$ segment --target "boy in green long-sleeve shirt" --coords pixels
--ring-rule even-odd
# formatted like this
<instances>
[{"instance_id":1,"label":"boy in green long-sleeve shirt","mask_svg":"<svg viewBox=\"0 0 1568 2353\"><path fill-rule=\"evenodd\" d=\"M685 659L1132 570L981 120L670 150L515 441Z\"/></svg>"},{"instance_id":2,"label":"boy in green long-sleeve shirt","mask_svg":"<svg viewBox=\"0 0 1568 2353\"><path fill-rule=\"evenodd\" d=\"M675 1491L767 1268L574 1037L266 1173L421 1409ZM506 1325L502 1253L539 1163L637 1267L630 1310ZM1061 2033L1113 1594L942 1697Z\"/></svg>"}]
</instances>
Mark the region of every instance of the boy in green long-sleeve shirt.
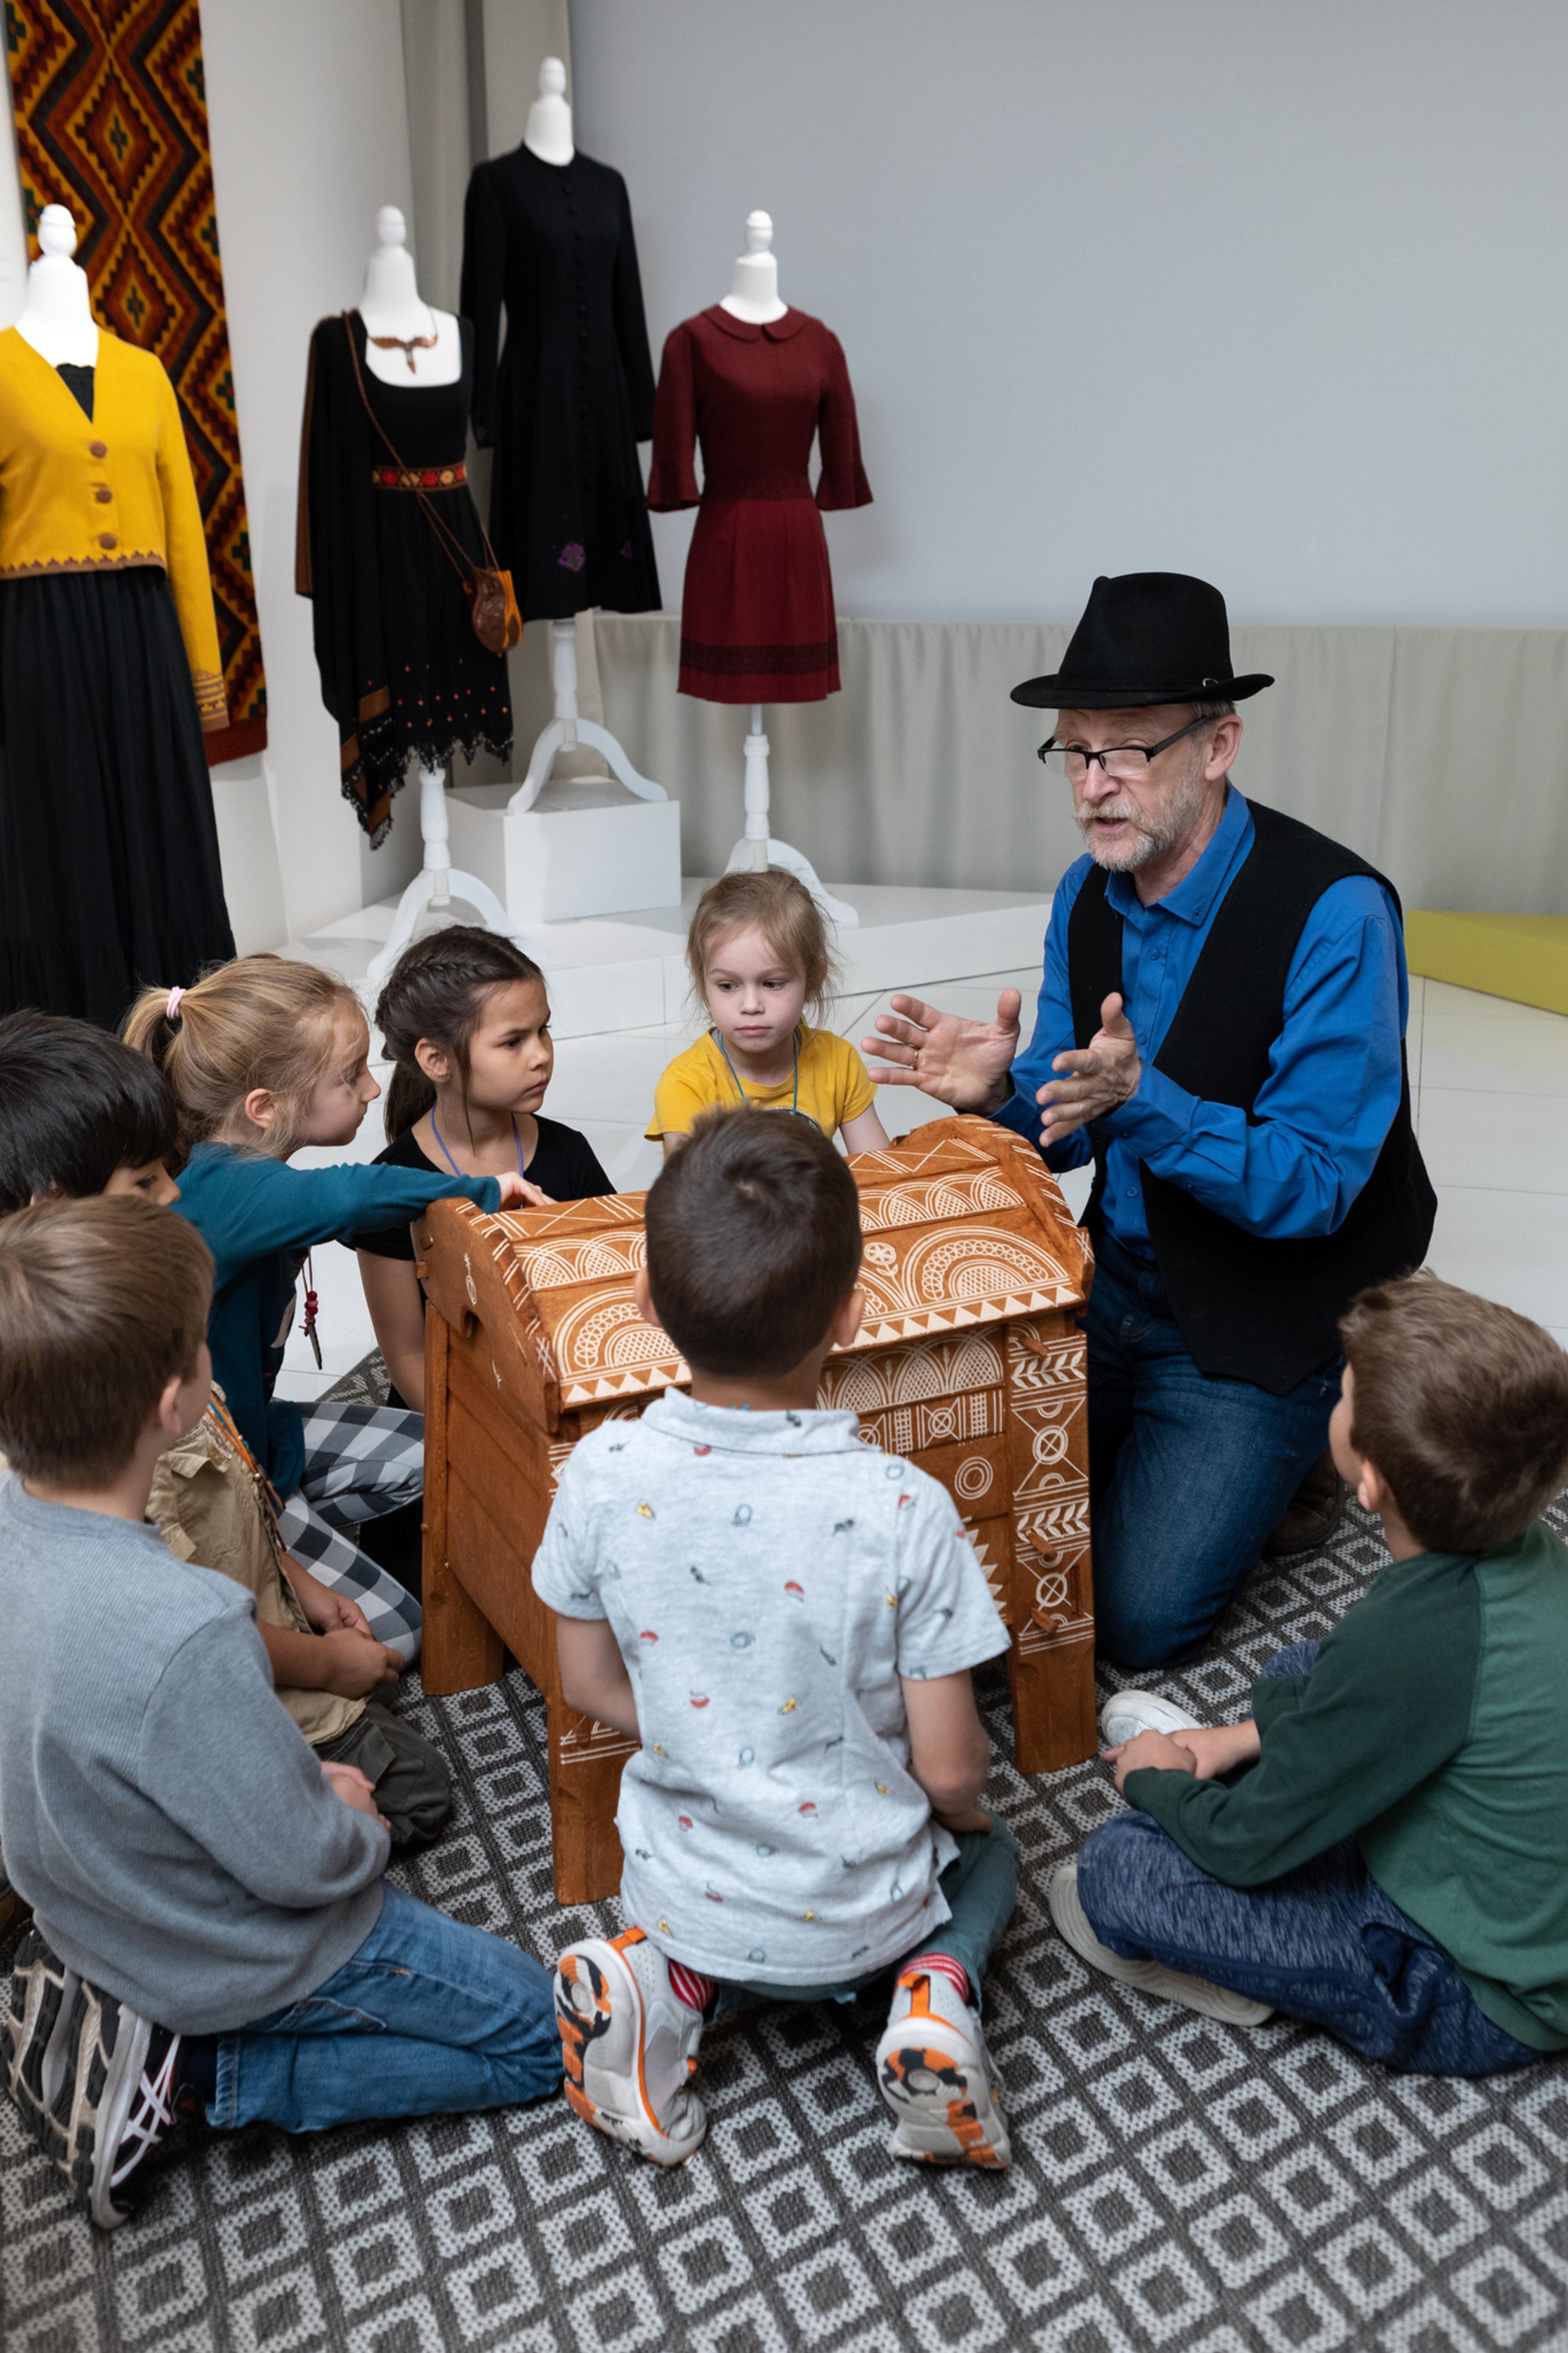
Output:
<instances>
[{"instance_id":1,"label":"boy in green long-sleeve shirt","mask_svg":"<svg viewBox=\"0 0 1568 2353\"><path fill-rule=\"evenodd\" d=\"M1568 1547L1538 1516L1568 1478L1568 1358L1543 1330L1510 1311L1424 1275L1364 1293L1342 1324L1348 1367L1330 1435L1337 1469L1384 1523L1392 1562L1325 1641L1280 1654L1254 1686L1252 1718L1216 1729L1195 1728L1153 1694L1122 1693L1105 1713L1117 1784L1133 1810L1103 1825L1050 1883L1052 1918L1082 1957L1108 1974L1236 2022L1257 2023L1275 2010L1321 2023L1363 2054L1415 2072L1489 2074L1568 2047Z\"/></svg>"}]
</instances>

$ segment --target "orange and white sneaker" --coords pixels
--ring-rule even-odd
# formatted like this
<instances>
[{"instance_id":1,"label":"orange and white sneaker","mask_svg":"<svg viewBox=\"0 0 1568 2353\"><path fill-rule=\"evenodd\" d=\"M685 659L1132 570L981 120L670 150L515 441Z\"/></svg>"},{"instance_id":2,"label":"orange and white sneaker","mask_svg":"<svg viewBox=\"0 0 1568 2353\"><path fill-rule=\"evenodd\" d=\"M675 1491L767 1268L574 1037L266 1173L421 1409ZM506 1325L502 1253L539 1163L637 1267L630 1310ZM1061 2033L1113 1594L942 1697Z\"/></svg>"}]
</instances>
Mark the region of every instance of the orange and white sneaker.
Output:
<instances>
[{"instance_id":1,"label":"orange and white sneaker","mask_svg":"<svg viewBox=\"0 0 1568 2353\"><path fill-rule=\"evenodd\" d=\"M897 2121L890 2146L893 2155L930 2164L964 2164L992 2170L1010 2166L1011 2151L998 2080L985 2046L979 2017L945 1974L912 1967L898 1978L888 2023L878 2045L875 2063L879 2087Z\"/></svg>"},{"instance_id":2,"label":"orange and white sneaker","mask_svg":"<svg viewBox=\"0 0 1568 2353\"><path fill-rule=\"evenodd\" d=\"M682 2002L673 1989L664 1957L639 1928L610 1940L586 1939L561 1954L554 1977L554 2003L563 2057L565 2097L594 2128L664 2166L680 2165L700 2147L706 2132L706 2109L690 2084L703 2027L702 2014Z\"/></svg>"}]
</instances>

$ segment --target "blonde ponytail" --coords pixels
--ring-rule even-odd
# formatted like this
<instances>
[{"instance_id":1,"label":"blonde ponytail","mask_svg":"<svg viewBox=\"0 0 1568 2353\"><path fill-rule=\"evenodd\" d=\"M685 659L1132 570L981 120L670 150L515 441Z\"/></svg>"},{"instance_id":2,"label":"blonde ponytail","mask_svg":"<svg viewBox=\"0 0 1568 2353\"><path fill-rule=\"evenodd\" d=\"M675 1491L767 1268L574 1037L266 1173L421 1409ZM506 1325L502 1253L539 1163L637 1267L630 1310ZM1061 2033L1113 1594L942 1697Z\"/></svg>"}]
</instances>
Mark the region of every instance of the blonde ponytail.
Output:
<instances>
[{"instance_id":1,"label":"blonde ponytail","mask_svg":"<svg viewBox=\"0 0 1568 2353\"><path fill-rule=\"evenodd\" d=\"M266 1156L286 1159L302 1140L313 1089L331 1067L342 1016L362 1011L349 985L319 967L266 954L242 957L212 969L192 987L177 993L158 986L143 990L125 1018L121 1032L127 1043L148 1056L167 1076L178 1103L183 1153L205 1139L245 1140ZM244 1100L254 1090L267 1090L278 1100L279 1114L265 1132L244 1121Z\"/></svg>"}]
</instances>

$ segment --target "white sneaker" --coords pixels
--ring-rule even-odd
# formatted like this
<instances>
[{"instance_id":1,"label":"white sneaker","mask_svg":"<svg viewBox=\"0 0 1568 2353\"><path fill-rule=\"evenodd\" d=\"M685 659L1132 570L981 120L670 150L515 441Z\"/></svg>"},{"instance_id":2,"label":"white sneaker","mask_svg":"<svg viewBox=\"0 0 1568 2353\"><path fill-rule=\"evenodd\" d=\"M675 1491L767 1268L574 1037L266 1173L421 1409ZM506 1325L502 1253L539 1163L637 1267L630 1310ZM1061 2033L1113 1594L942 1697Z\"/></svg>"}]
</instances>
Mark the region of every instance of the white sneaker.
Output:
<instances>
[{"instance_id":1,"label":"white sneaker","mask_svg":"<svg viewBox=\"0 0 1568 2353\"><path fill-rule=\"evenodd\" d=\"M897 2121L890 2146L893 2155L929 2164L965 2164L992 2170L1010 2166L1011 2151L997 2078L985 2046L978 2015L942 1973L914 1969L900 1975L875 2059L878 2085Z\"/></svg>"},{"instance_id":2,"label":"white sneaker","mask_svg":"<svg viewBox=\"0 0 1568 2353\"><path fill-rule=\"evenodd\" d=\"M1144 1730L1155 1730L1169 1735L1201 1727L1191 1713L1149 1691L1132 1688L1111 1695L1101 1714L1100 1727L1106 1746L1121 1746Z\"/></svg>"},{"instance_id":3,"label":"white sneaker","mask_svg":"<svg viewBox=\"0 0 1568 2353\"><path fill-rule=\"evenodd\" d=\"M1155 1998L1173 2001L1210 2017L1236 2025L1259 2025L1273 2015L1273 2008L1194 1975L1176 1971L1152 1960L1127 1959L1111 1951L1098 1940L1078 1896L1076 1862L1058 1865L1047 1881L1047 1903L1053 1922L1064 1940L1094 1969Z\"/></svg>"},{"instance_id":4,"label":"white sneaker","mask_svg":"<svg viewBox=\"0 0 1568 2353\"><path fill-rule=\"evenodd\" d=\"M554 2003L563 2057L566 2099L586 2121L607 2137L636 2147L652 2161L668 2167L681 2164L700 2147L706 2132L706 2110L691 2085L704 2021L673 1991L664 1957L639 1928L611 1940L587 1939L563 1952L554 1975Z\"/></svg>"}]
</instances>

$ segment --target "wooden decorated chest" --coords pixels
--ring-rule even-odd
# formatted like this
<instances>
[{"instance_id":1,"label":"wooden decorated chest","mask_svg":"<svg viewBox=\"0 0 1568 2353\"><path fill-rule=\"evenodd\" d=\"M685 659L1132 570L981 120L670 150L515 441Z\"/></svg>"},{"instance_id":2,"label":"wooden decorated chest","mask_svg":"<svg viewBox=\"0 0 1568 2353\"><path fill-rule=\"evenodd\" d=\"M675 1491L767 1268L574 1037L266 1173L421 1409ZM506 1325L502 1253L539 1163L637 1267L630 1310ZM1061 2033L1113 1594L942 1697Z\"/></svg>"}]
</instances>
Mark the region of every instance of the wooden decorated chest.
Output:
<instances>
[{"instance_id":1,"label":"wooden decorated chest","mask_svg":"<svg viewBox=\"0 0 1568 2353\"><path fill-rule=\"evenodd\" d=\"M867 1440L917 1462L952 1493L1012 1637L1009 1662L1019 1769L1039 1773L1082 1760L1096 1746L1083 1339L1077 1322L1093 1273L1089 1246L1033 1147L988 1120L939 1120L884 1151L850 1159L861 1200L867 1311L858 1339L824 1366L821 1404L857 1411ZM495 1680L510 1648L546 1697L555 1887L562 1902L596 1900L618 1886L621 1856L613 1820L628 1738L567 1710L559 1693L552 1616L534 1596L529 1574L561 1466L580 1437L606 1419L630 1417L689 1371L665 1335L639 1317L632 1282L644 1259L643 1194L491 1217L458 1199L433 1208L420 1239L427 1297L424 1688L447 1694Z\"/></svg>"}]
</instances>

